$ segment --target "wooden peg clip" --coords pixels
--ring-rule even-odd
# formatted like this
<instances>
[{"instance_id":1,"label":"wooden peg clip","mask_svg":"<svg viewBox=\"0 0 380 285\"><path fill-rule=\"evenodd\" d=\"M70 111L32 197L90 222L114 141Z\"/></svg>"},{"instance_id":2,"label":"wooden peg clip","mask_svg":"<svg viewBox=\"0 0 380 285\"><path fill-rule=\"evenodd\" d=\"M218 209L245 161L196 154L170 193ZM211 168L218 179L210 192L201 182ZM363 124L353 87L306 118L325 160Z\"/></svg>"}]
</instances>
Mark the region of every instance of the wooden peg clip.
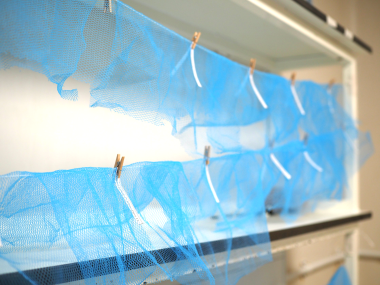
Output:
<instances>
[{"instance_id":1,"label":"wooden peg clip","mask_svg":"<svg viewBox=\"0 0 380 285\"><path fill-rule=\"evenodd\" d=\"M308 133L305 133L303 139L305 145L307 145L309 137Z\"/></svg>"},{"instance_id":2,"label":"wooden peg clip","mask_svg":"<svg viewBox=\"0 0 380 285\"><path fill-rule=\"evenodd\" d=\"M256 63L256 60L252 58L251 57L250 64L250 74L252 75L254 71Z\"/></svg>"},{"instance_id":3,"label":"wooden peg clip","mask_svg":"<svg viewBox=\"0 0 380 285\"><path fill-rule=\"evenodd\" d=\"M192 44L191 48L194 49L195 49L197 43L201 35L201 32L195 32L192 39L193 44Z\"/></svg>"},{"instance_id":4,"label":"wooden peg clip","mask_svg":"<svg viewBox=\"0 0 380 285\"><path fill-rule=\"evenodd\" d=\"M291 85L294 86L295 84L296 77L296 73L294 71L291 75Z\"/></svg>"},{"instance_id":5,"label":"wooden peg clip","mask_svg":"<svg viewBox=\"0 0 380 285\"><path fill-rule=\"evenodd\" d=\"M118 167L120 160L120 154L117 154L117 155L115 163L114 168L117 167Z\"/></svg>"},{"instance_id":6,"label":"wooden peg clip","mask_svg":"<svg viewBox=\"0 0 380 285\"><path fill-rule=\"evenodd\" d=\"M206 165L209 165L209 160L210 156L211 146L205 146L204 157L205 157Z\"/></svg>"},{"instance_id":7,"label":"wooden peg clip","mask_svg":"<svg viewBox=\"0 0 380 285\"><path fill-rule=\"evenodd\" d=\"M111 14L112 12L112 0L104 0L104 13L108 12L107 11L108 9Z\"/></svg>"},{"instance_id":8,"label":"wooden peg clip","mask_svg":"<svg viewBox=\"0 0 380 285\"><path fill-rule=\"evenodd\" d=\"M329 81L328 88L331 89L335 83L335 79L332 79Z\"/></svg>"},{"instance_id":9,"label":"wooden peg clip","mask_svg":"<svg viewBox=\"0 0 380 285\"><path fill-rule=\"evenodd\" d=\"M114 168L117 167L117 173L119 179L121 177L121 173L125 157L123 156L120 161L120 154L117 154L116 160L115 163Z\"/></svg>"}]
</instances>

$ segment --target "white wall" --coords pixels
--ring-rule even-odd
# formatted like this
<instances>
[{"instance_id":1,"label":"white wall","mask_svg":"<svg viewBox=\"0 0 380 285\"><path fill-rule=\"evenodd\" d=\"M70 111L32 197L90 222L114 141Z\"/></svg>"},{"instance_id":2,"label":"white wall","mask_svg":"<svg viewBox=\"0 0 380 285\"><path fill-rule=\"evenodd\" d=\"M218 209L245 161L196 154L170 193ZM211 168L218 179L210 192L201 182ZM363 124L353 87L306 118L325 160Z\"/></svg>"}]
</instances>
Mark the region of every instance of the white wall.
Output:
<instances>
[{"instance_id":1,"label":"white wall","mask_svg":"<svg viewBox=\"0 0 380 285\"><path fill-rule=\"evenodd\" d=\"M128 116L110 111L104 108L89 108L90 99L89 86L80 82L70 80L63 86L67 89L78 88L80 99L76 102L63 100L59 95L56 89L56 85L52 83L42 74L19 68L0 70L0 175L15 171L21 171L44 172L82 167L113 167L117 152L126 157L125 165L139 161L186 160L190 159L178 140L171 135L172 128L168 122L165 126L157 126L136 120Z\"/></svg>"}]
</instances>

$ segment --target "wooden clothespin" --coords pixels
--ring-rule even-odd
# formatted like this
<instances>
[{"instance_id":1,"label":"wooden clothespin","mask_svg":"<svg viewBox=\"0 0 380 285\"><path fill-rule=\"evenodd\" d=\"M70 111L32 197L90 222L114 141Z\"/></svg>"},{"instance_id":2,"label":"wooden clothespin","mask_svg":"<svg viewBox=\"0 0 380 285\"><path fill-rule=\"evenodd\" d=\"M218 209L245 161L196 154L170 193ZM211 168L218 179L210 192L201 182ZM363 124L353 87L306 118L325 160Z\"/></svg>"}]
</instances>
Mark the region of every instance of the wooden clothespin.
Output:
<instances>
[{"instance_id":1,"label":"wooden clothespin","mask_svg":"<svg viewBox=\"0 0 380 285\"><path fill-rule=\"evenodd\" d=\"M112 12L112 0L104 0L104 13L108 12L107 11L107 8L111 14Z\"/></svg>"},{"instance_id":2,"label":"wooden clothespin","mask_svg":"<svg viewBox=\"0 0 380 285\"><path fill-rule=\"evenodd\" d=\"M206 165L209 165L209 160L210 156L211 146L205 146L204 156L205 158Z\"/></svg>"},{"instance_id":3,"label":"wooden clothespin","mask_svg":"<svg viewBox=\"0 0 380 285\"><path fill-rule=\"evenodd\" d=\"M329 82L328 87L329 89L333 89L332 88L335 83L335 79L331 79Z\"/></svg>"},{"instance_id":4,"label":"wooden clothespin","mask_svg":"<svg viewBox=\"0 0 380 285\"><path fill-rule=\"evenodd\" d=\"M309 136L308 133L305 133L303 139L304 144L307 145Z\"/></svg>"},{"instance_id":5,"label":"wooden clothespin","mask_svg":"<svg viewBox=\"0 0 380 285\"><path fill-rule=\"evenodd\" d=\"M117 155L114 167L115 169L117 166L117 172L118 178L120 178L123 165L125 157L123 156L120 161L120 154L117 154Z\"/></svg>"},{"instance_id":6,"label":"wooden clothespin","mask_svg":"<svg viewBox=\"0 0 380 285\"><path fill-rule=\"evenodd\" d=\"M250 60L250 74L252 75L254 71L256 63L256 60L252 58Z\"/></svg>"},{"instance_id":7,"label":"wooden clothespin","mask_svg":"<svg viewBox=\"0 0 380 285\"><path fill-rule=\"evenodd\" d=\"M291 85L294 86L295 84L296 77L296 73L294 71L291 75Z\"/></svg>"},{"instance_id":8,"label":"wooden clothespin","mask_svg":"<svg viewBox=\"0 0 380 285\"><path fill-rule=\"evenodd\" d=\"M195 49L197 43L201 35L201 32L195 32L192 39L193 44L192 44L191 48L194 49Z\"/></svg>"}]
</instances>

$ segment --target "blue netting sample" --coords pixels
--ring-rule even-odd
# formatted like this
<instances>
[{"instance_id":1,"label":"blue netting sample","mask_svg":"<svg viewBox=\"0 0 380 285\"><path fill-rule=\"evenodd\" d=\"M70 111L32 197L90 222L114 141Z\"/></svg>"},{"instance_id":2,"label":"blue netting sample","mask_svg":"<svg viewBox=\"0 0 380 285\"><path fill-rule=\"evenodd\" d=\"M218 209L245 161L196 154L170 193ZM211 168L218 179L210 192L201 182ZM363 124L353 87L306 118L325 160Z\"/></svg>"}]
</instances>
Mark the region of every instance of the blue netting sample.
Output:
<instances>
[{"instance_id":1,"label":"blue netting sample","mask_svg":"<svg viewBox=\"0 0 380 285\"><path fill-rule=\"evenodd\" d=\"M223 156L210 159L209 167L203 159L186 162L139 163L124 168L121 183L145 224L139 225L115 183L114 170L90 168L41 174L20 172L1 177L1 234L3 246L0 250L1 258L22 273L27 280L41 283L49 277L53 282L83 277L88 283L113 281L117 283L154 281L164 277L184 283L200 282L234 284L243 276L271 259L264 209L292 220L305 211L313 210L319 201L344 198L350 179L374 151L369 133L360 132L355 121L343 105L347 100L340 84L330 87L307 81L296 82L293 87L288 79L255 70L251 79L248 68L197 45L192 51L191 42L118 1L112 1L112 11L100 1L16 1L4 2L0 15L0 68L23 67L42 73L55 84L60 95L65 99L76 100L77 90L64 90L64 82L70 77L91 84L91 107L104 107L156 125L169 121L173 132L188 152L197 155L202 154L204 145L211 144L214 152ZM33 264L48 266L62 263L61 257L75 266L61 268L57 274L34 275ZM238 258L233 252L243 247L250 257L232 276L228 271ZM205 231L205 226L214 225L214 230ZM57 249L63 255L57 255L50 249Z\"/></svg>"},{"instance_id":2,"label":"blue netting sample","mask_svg":"<svg viewBox=\"0 0 380 285\"><path fill-rule=\"evenodd\" d=\"M8 284L18 284L26 279L33 284L60 283L84 279L87 284L126 284L141 284L146 281L155 282L166 278L179 280L184 284L206 280L208 284L214 284L214 280L206 265L199 256L192 229L187 216L182 210L178 188L190 193L188 185L180 163L153 164L149 163L139 163L124 168L120 183L144 222L141 226L134 217L124 197L115 185L115 170L107 168L88 168L42 173L17 172L1 176L0 191L1 202L0 229L2 244L0 255L5 273L11 266L21 273L23 278L17 275L2 276L2 280ZM184 274L187 280L180 280Z\"/></svg>"},{"instance_id":3,"label":"blue netting sample","mask_svg":"<svg viewBox=\"0 0 380 285\"><path fill-rule=\"evenodd\" d=\"M246 168L248 162L258 169L252 156L240 156L212 159L210 166L210 175L216 181L220 174L226 175L223 182L215 186L221 198L221 204L210 201L210 189L206 176L204 160L199 160L183 163L176 162L138 163L123 168L120 184L123 191L118 188L114 168L86 168L48 173L15 172L0 177L1 213L1 223L0 232L2 243L0 250L0 259L7 273L17 270L23 277L11 273L1 279L12 285L26 280L33 284L60 283L84 279L87 284L107 284L111 281L116 284L140 284L144 282L155 282L168 278L187 285L196 282L234 284L243 276L271 260L269 236L267 231L263 196L258 177L248 182L243 171L250 172L253 168ZM228 275L228 266L235 249L243 249L248 258L234 275ZM216 214L220 215L218 220L211 218ZM144 223L139 224L139 217ZM135 214L128 201L136 211ZM229 201L232 196L237 197Z\"/></svg>"},{"instance_id":4,"label":"blue netting sample","mask_svg":"<svg viewBox=\"0 0 380 285\"><path fill-rule=\"evenodd\" d=\"M338 102L334 96L332 96L324 86L310 81L299 81L295 83L295 88L305 111L305 115L300 122L300 127L306 132L311 135L316 135L330 133L339 130L344 130L352 137L357 136L357 130L356 123L352 118Z\"/></svg>"},{"instance_id":5,"label":"blue netting sample","mask_svg":"<svg viewBox=\"0 0 380 285\"><path fill-rule=\"evenodd\" d=\"M197 151L197 128L248 126L270 117L275 139L282 139L297 128L298 115L290 91L290 82L278 76L254 71L254 83L269 108L265 109L251 83L249 77L249 68L227 59L198 45L194 51L196 71L203 87L198 86L195 79L191 62L191 42L139 13L118 1L112 3L113 11L104 11L104 1L74 1L54 0L46 4L36 1L21 4L16 1L8 2L2 10L1 28L4 41L0 50L0 68L8 68L16 65L43 73L53 82L58 84L58 90L63 98L75 99L78 93L74 90L68 91L62 90L65 81L69 76L91 84L91 107L105 107L157 125L162 124L165 119L173 125L173 134L190 133L181 139L189 145L188 152ZM220 130L212 135L210 140L218 141L223 150L226 138L234 139L229 131L225 132ZM31 35L22 37L15 36L25 34Z\"/></svg>"},{"instance_id":6,"label":"blue netting sample","mask_svg":"<svg viewBox=\"0 0 380 285\"><path fill-rule=\"evenodd\" d=\"M340 266L339 268L329 282L328 285L350 285L352 284L346 268L344 267L346 266Z\"/></svg>"},{"instance_id":7,"label":"blue netting sample","mask_svg":"<svg viewBox=\"0 0 380 285\"><path fill-rule=\"evenodd\" d=\"M83 37L83 31L96 0L74 1L67 1L61 0L42 2L37 0L25 1L16 0L3 3L1 12L0 23L0 36L2 40L0 46L0 68L8 68L16 66L33 70L46 75L49 80L57 85L57 89L62 98L72 100L77 100L78 93L77 90L63 90L63 86L66 80L75 72L82 53L86 47L86 43Z\"/></svg>"},{"instance_id":8,"label":"blue netting sample","mask_svg":"<svg viewBox=\"0 0 380 285\"><path fill-rule=\"evenodd\" d=\"M261 265L271 261L271 253L266 223L264 200L264 194L262 190L260 178L260 165L254 152L235 155L228 155L210 159L210 163L207 167L204 160L198 160L182 163L190 184L194 186L197 199L197 213L194 217L193 226L199 241L202 241L204 250L209 255L205 259L211 269L217 284L236 284L241 277L251 272ZM211 224L215 228L215 232L204 226ZM230 270L238 262L243 262L236 269ZM225 263L224 267L215 267L221 261ZM216 191L214 196L211 187Z\"/></svg>"}]
</instances>

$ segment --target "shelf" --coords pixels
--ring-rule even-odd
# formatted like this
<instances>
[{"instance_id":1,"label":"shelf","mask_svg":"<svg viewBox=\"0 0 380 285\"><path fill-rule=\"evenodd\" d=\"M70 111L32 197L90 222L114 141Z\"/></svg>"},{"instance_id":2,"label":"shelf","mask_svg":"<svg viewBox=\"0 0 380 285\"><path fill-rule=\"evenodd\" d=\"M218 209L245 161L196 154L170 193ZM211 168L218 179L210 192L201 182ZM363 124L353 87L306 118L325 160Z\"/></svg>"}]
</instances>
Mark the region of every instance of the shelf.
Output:
<instances>
[{"instance_id":1,"label":"shelf","mask_svg":"<svg viewBox=\"0 0 380 285\"><path fill-rule=\"evenodd\" d=\"M327 23L327 19L332 19L315 8L299 4L304 0L270 0L266 1L254 0L210 0L206 1L198 0L189 1L183 0L163 0L159 1L141 0L123 0L123 2L145 15L185 37L190 39L195 31L201 31L202 35L199 44L240 63L248 66L250 58L256 58L258 67L263 70L277 72L297 68L336 64L343 64L351 60L354 55L366 52L370 48L354 35L352 40L346 35L352 35L339 24L333 29Z\"/></svg>"},{"instance_id":2,"label":"shelf","mask_svg":"<svg viewBox=\"0 0 380 285\"><path fill-rule=\"evenodd\" d=\"M350 30L346 28L337 22L331 17L320 10L308 2L304 0L276 0L280 3L289 9L293 13L305 20L314 26L340 41L342 45L346 45L351 50L359 54L372 53L372 48L366 43L357 36L353 34Z\"/></svg>"},{"instance_id":3,"label":"shelf","mask_svg":"<svg viewBox=\"0 0 380 285\"><path fill-rule=\"evenodd\" d=\"M268 217L268 223L269 234L272 242L283 240L321 231L332 228L357 223L371 218L372 212L345 213L315 213L306 215L300 218L296 221L292 223L287 223L278 217ZM44 280L53 280L58 283L74 282L75 280L66 280L64 272L78 272L77 276L81 276L81 272L79 264L74 262L68 263L62 262L57 265L27 270L28 274L35 276L43 276ZM214 238L211 243L214 249L214 253L217 254L226 250L225 245L225 240L219 238L225 235L222 233L216 233L209 230L217 220L211 220L203 225L206 227L202 230L203 236L209 233L208 237ZM13 283L22 284L29 284L19 273L12 270L3 261L1 267L0 283L6 283L11 280ZM254 246L251 239L247 236L241 235L233 236L232 245L232 249L237 250L241 249L243 244L246 246ZM164 263L174 262L172 254L164 254L168 249L163 248L152 252L153 256L160 254L161 257L165 257ZM104 262L108 264L112 264L117 262L114 256L96 260L97 262ZM200 241L200 245L203 249L204 255L210 254L208 244ZM128 259L139 253L127 254ZM68 256L60 251L57 255ZM117 266L115 266L115 274L117 274ZM129 268L130 271L139 268Z\"/></svg>"}]
</instances>

